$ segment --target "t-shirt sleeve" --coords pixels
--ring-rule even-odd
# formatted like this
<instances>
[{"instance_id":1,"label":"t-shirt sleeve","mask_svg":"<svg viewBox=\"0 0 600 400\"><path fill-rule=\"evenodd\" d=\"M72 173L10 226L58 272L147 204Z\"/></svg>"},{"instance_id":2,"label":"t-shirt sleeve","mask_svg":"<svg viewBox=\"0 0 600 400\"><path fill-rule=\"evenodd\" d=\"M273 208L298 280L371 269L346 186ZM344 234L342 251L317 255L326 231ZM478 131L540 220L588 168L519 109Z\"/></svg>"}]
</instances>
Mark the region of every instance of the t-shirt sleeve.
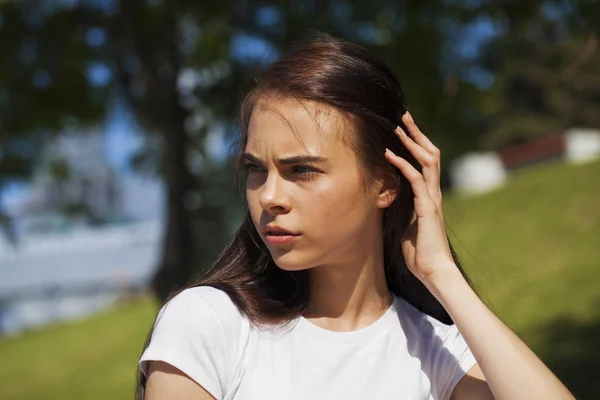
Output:
<instances>
[{"instance_id":1,"label":"t-shirt sleeve","mask_svg":"<svg viewBox=\"0 0 600 400\"><path fill-rule=\"evenodd\" d=\"M433 358L432 363L433 368L432 393L435 400L445 400L449 399L456 385L476 363L476 361L464 338L455 325L445 326L443 330L438 331L440 335L436 338L439 345L434 346Z\"/></svg>"},{"instance_id":2,"label":"t-shirt sleeve","mask_svg":"<svg viewBox=\"0 0 600 400\"><path fill-rule=\"evenodd\" d=\"M207 287L185 289L162 307L158 314L149 344L143 353L139 361L140 370L147 376L150 361L163 361L177 368L199 384L218 400L223 398L234 362L237 337L235 329L230 322L224 323L222 318L227 316L229 310L222 310L219 301L213 301L215 296L228 296L224 293L216 294L217 289Z\"/></svg>"}]
</instances>

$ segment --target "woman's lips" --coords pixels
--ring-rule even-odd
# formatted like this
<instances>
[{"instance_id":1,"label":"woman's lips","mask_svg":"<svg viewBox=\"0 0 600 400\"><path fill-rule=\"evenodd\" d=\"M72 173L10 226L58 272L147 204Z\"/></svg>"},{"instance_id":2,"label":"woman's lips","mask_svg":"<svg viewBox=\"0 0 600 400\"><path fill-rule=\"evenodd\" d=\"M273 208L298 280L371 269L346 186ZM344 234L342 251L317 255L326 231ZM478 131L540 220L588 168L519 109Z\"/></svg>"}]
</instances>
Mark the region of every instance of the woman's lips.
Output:
<instances>
[{"instance_id":1,"label":"woman's lips","mask_svg":"<svg viewBox=\"0 0 600 400\"><path fill-rule=\"evenodd\" d=\"M300 235L296 235L287 233L281 234L268 233L266 234L265 235L265 239L268 244L277 245L283 245L288 244L292 242L297 239Z\"/></svg>"}]
</instances>

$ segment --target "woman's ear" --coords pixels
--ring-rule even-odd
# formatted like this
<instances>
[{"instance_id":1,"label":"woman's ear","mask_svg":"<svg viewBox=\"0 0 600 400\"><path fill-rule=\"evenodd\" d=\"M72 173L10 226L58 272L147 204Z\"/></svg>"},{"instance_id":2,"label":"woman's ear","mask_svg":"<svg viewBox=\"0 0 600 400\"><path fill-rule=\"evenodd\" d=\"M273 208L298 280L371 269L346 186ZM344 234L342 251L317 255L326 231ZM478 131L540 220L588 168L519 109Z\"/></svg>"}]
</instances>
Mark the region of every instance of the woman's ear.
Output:
<instances>
[{"instance_id":1,"label":"woman's ear","mask_svg":"<svg viewBox=\"0 0 600 400\"><path fill-rule=\"evenodd\" d=\"M379 192L377 196L377 204L378 208L388 208L395 200L399 192L400 188L400 183L398 177L393 172L389 171L385 171L382 175L381 180L381 184Z\"/></svg>"}]
</instances>

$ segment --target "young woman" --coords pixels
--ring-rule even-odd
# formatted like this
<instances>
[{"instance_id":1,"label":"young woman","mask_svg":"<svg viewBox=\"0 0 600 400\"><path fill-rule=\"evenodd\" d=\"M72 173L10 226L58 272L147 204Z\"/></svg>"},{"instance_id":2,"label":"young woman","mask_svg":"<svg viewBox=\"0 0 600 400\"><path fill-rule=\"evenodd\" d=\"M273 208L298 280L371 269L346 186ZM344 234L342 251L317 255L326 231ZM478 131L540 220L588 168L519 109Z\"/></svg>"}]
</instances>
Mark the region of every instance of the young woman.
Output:
<instances>
[{"instance_id":1,"label":"young woman","mask_svg":"<svg viewBox=\"0 0 600 400\"><path fill-rule=\"evenodd\" d=\"M571 399L571 394L526 345L482 303L463 274L445 233L440 186L440 151L419 129L407 109L402 90L389 68L363 48L325 35L318 35L269 67L241 104L238 163L248 208L247 217L216 263L199 281L173 296L161 309L140 362L138 399L347 399Z\"/></svg>"}]
</instances>

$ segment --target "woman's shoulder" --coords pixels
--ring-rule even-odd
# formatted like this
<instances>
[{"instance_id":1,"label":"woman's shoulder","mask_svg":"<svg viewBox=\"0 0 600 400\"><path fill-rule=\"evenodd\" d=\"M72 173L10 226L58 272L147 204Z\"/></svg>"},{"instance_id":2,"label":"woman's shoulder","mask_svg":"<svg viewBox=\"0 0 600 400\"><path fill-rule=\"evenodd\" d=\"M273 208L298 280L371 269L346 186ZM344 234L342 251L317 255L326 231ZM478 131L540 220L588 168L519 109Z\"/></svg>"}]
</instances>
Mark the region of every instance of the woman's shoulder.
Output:
<instances>
[{"instance_id":1,"label":"woman's shoulder","mask_svg":"<svg viewBox=\"0 0 600 400\"><path fill-rule=\"evenodd\" d=\"M196 305L203 304L216 310L216 311L230 313L238 310L234 302L226 292L220 289L210 286L202 285L200 286L191 287L183 290L171 299L171 302L176 301L178 302L191 303Z\"/></svg>"},{"instance_id":2,"label":"woman's shoulder","mask_svg":"<svg viewBox=\"0 0 600 400\"><path fill-rule=\"evenodd\" d=\"M403 299L400 299L398 309L399 317L411 354L415 354L421 361L423 370L428 376L432 385L432 393L437 393L439 398L449 398L452 391L458 381L475 365L476 361L467 343L455 324L448 325L421 311Z\"/></svg>"},{"instance_id":3,"label":"woman's shoulder","mask_svg":"<svg viewBox=\"0 0 600 400\"><path fill-rule=\"evenodd\" d=\"M226 330L228 334L233 330L240 330L247 322L245 317L239 310L228 294L222 290L209 286L197 286L182 290L163 305L157 316L156 325L160 325L160 329L182 327L193 328L204 331L209 330L218 331Z\"/></svg>"},{"instance_id":4,"label":"woman's shoulder","mask_svg":"<svg viewBox=\"0 0 600 400\"><path fill-rule=\"evenodd\" d=\"M249 325L246 318L241 314L226 292L210 286L198 286L183 290L168 300L160 310L155 322L150 341L139 361L140 370L147 377L151 361L162 361L175 367L200 384L216 398L220 398L236 375L238 366L244 354L244 348L249 337Z\"/></svg>"},{"instance_id":5,"label":"woman's shoulder","mask_svg":"<svg viewBox=\"0 0 600 400\"><path fill-rule=\"evenodd\" d=\"M457 330L455 324L448 325L420 310L401 297L397 295L396 300L398 316L407 334L414 334L421 338L428 337L436 337L444 339L449 335L455 334Z\"/></svg>"}]
</instances>

